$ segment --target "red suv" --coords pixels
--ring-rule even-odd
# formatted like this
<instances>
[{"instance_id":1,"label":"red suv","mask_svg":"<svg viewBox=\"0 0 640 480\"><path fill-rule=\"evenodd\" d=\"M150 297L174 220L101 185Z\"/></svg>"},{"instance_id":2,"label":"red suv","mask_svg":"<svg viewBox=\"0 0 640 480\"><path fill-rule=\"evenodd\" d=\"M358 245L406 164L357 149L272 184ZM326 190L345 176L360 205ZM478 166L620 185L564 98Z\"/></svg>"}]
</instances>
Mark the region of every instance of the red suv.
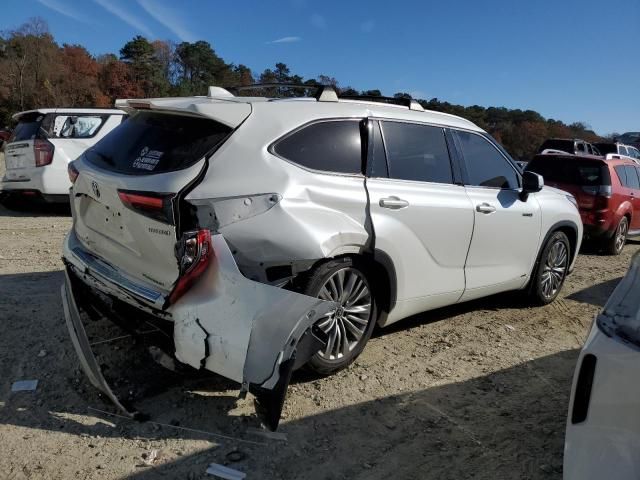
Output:
<instances>
[{"instance_id":1,"label":"red suv","mask_svg":"<svg viewBox=\"0 0 640 480\"><path fill-rule=\"evenodd\" d=\"M545 184L564 190L575 196L584 226L585 239L592 239L601 241L608 252L615 255L621 253L628 236L640 236L640 166L629 159L617 159L607 160L602 157L583 155L542 154L535 156L525 169L543 175Z\"/></svg>"}]
</instances>

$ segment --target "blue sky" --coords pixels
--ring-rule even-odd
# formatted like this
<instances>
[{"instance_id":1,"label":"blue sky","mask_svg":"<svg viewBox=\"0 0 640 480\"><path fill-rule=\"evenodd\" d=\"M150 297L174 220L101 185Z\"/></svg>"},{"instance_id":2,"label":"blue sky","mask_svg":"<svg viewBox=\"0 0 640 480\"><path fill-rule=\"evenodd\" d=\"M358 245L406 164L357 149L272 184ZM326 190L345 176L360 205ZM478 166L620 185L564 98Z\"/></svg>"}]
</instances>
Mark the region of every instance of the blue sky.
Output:
<instances>
[{"instance_id":1,"label":"blue sky","mask_svg":"<svg viewBox=\"0 0 640 480\"><path fill-rule=\"evenodd\" d=\"M569 122L584 121L602 134L640 129L640 0L554 0L381 1L285 0L281 1L153 0L4 0L0 30L11 30L33 15L45 18L58 43L81 43L95 54L116 52L135 35L178 41L207 40L227 62L244 63L257 73L281 60L294 72L308 78L323 74L336 77L342 85L360 89L380 88L385 95L404 90L419 98L435 98L465 105L501 106L536 110L545 116Z\"/></svg>"}]
</instances>

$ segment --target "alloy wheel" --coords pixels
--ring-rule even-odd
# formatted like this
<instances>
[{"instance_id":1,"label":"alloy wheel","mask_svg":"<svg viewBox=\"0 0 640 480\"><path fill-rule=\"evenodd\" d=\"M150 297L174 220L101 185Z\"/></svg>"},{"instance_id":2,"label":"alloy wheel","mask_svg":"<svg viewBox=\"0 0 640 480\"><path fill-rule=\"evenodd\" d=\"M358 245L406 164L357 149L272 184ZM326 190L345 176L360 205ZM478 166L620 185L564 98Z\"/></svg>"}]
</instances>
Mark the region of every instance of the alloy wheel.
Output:
<instances>
[{"instance_id":1,"label":"alloy wheel","mask_svg":"<svg viewBox=\"0 0 640 480\"><path fill-rule=\"evenodd\" d=\"M356 269L348 267L339 270L332 274L321 287L317 298L336 302L340 305L334 310L325 315L316 325L319 329L327 335L327 346L318 353L322 358L330 360L337 360L342 358L354 349L365 334L371 317L372 301L370 288L363 274Z\"/></svg>"},{"instance_id":2,"label":"alloy wheel","mask_svg":"<svg viewBox=\"0 0 640 480\"><path fill-rule=\"evenodd\" d=\"M565 276L568 262L568 250L566 244L558 239L551 247L548 252L543 269L541 277L541 286L542 294L548 299L553 298L557 293L561 286Z\"/></svg>"},{"instance_id":3,"label":"alloy wheel","mask_svg":"<svg viewBox=\"0 0 640 480\"><path fill-rule=\"evenodd\" d=\"M620 252L623 248L626 241L626 237L628 232L628 223L625 216L621 221L616 231L616 235L615 246L617 252Z\"/></svg>"}]
</instances>

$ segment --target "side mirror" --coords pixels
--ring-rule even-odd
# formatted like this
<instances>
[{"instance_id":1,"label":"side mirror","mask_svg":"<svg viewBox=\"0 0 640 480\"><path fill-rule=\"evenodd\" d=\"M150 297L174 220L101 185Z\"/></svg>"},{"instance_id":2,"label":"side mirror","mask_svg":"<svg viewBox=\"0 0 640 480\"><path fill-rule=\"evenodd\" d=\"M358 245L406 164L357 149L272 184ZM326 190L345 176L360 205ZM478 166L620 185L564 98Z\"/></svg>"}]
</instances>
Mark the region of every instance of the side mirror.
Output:
<instances>
[{"instance_id":1,"label":"side mirror","mask_svg":"<svg viewBox=\"0 0 640 480\"><path fill-rule=\"evenodd\" d=\"M535 193L541 191L544 185L544 181L542 176L533 172L529 171L525 171L522 176L522 188L521 197L522 201L526 201L530 193Z\"/></svg>"}]
</instances>

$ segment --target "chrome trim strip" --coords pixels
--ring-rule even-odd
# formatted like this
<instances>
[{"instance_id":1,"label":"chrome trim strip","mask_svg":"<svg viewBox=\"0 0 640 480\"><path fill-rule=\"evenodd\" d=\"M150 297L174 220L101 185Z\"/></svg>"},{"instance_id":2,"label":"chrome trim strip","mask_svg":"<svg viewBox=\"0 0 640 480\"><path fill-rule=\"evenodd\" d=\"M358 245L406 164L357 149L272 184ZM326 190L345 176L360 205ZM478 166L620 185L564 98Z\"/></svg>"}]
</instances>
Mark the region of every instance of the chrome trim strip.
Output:
<instances>
[{"instance_id":1,"label":"chrome trim strip","mask_svg":"<svg viewBox=\"0 0 640 480\"><path fill-rule=\"evenodd\" d=\"M124 290L129 293L143 299L156 305L164 303L164 295L160 292L151 289L145 286L137 284L120 274L115 268L98 258L78 247L72 249L73 254L84 263L88 271L92 276L97 277Z\"/></svg>"}]
</instances>

